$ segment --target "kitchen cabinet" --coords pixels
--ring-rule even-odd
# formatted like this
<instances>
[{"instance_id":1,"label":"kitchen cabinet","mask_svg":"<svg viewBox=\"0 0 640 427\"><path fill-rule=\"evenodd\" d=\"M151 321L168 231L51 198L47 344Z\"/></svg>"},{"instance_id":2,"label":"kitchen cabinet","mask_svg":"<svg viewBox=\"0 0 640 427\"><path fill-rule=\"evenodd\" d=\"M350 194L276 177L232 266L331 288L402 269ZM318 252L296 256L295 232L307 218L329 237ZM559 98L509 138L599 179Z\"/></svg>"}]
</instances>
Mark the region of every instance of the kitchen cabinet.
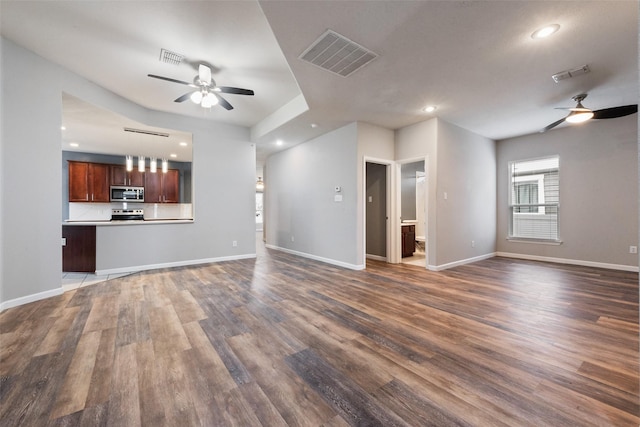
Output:
<instances>
[{"instance_id":1,"label":"kitchen cabinet","mask_svg":"<svg viewBox=\"0 0 640 427\"><path fill-rule=\"evenodd\" d=\"M109 202L110 198L110 174L109 165L103 164L83 162L68 161L69 179L69 202Z\"/></svg>"},{"instance_id":2,"label":"kitchen cabinet","mask_svg":"<svg viewBox=\"0 0 640 427\"><path fill-rule=\"evenodd\" d=\"M110 168L111 177L110 181L112 185L119 186L123 186L144 187L144 180L145 172L141 172L136 168L131 171L127 171L125 166L119 165L112 165Z\"/></svg>"},{"instance_id":3,"label":"kitchen cabinet","mask_svg":"<svg viewBox=\"0 0 640 427\"><path fill-rule=\"evenodd\" d=\"M62 235L64 243L62 249L62 256L63 272L95 272L96 266L96 226L62 226Z\"/></svg>"},{"instance_id":4,"label":"kitchen cabinet","mask_svg":"<svg viewBox=\"0 0 640 427\"><path fill-rule=\"evenodd\" d=\"M408 257L413 256L415 249L415 225L402 225L401 229L402 241L402 257Z\"/></svg>"},{"instance_id":5,"label":"kitchen cabinet","mask_svg":"<svg viewBox=\"0 0 640 427\"><path fill-rule=\"evenodd\" d=\"M179 203L179 170L174 169L170 169L165 173L160 172L154 173L146 172L144 177L145 197L145 203Z\"/></svg>"}]
</instances>

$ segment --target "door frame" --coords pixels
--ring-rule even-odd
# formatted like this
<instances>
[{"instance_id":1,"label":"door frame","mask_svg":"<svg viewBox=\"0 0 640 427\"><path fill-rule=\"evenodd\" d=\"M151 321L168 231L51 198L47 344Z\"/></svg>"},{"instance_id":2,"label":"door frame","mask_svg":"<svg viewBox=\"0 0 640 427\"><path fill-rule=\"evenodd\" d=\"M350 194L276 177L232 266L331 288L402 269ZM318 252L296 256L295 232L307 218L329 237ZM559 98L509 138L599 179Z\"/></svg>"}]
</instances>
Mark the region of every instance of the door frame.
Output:
<instances>
[{"instance_id":1,"label":"door frame","mask_svg":"<svg viewBox=\"0 0 640 427\"><path fill-rule=\"evenodd\" d=\"M425 221L424 225L425 235L425 269L428 269L429 263L429 241L432 237L429 232L429 188L430 184L429 169L429 155L424 156L404 159L395 161L394 175L395 189L395 195L394 204L396 208L396 215L392 217L391 225L397 232L392 234L397 235L396 238L393 263L401 263L402 246L401 237L401 182L401 169L403 164L415 163L420 161L424 162L425 181L426 181L424 198L425 208Z\"/></svg>"},{"instance_id":2,"label":"door frame","mask_svg":"<svg viewBox=\"0 0 640 427\"><path fill-rule=\"evenodd\" d=\"M391 233L392 226L392 219L396 214L397 207L393 201L395 199L394 190L396 186L394 181L395 177L394 168L395 163L393 160L381 159L372 157L364 156L363 161L362 176L363 188L362 192L363 216L363 227L362 240L363 260L365 267L367 259L366 246L366 220L367 198L366 190L367 186L367 180L366 167L367 163L379 164L385 166L386 172L386 252L387 263L398 257L394 252L397 245L398 237Z\"/></svg>"}]
</instances>

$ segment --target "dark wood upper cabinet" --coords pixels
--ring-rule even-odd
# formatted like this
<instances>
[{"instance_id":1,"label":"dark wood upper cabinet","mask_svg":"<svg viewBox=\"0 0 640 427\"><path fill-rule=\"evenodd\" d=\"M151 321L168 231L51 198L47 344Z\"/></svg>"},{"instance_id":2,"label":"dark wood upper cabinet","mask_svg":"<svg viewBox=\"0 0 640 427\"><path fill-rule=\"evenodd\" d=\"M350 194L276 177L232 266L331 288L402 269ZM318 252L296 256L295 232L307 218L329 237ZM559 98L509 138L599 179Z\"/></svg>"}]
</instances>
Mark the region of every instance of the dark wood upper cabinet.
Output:
<instances>
[{"instance_id":1,"label":"dark wood upper cabinet","mask_svg":"<svg viewBox=\"0 0 640 427\"><path fill-rule=\"evenodd\" d=\"M132 186L139 187L143 187L145 184L145 172L141 172L137 169L127 172L125 166L117 165L112 165L110 169L111 173L111 185Z\"/></svg>"},{"instance_id":2,"label":"dark wood upper cabinet","mask_svg":"<svg viewBox=\"0 0 640 427\"><path fill-rule=\"evenodd\" d=\"M69 202L109 202L110 198L110 174L109 165L84 162L69 161Z\"/></svg>"},{"instance_id":3,"label":"dark wood upper cabinet","mask_svg":"<svg viewBox=\"0 0 640 427\"><path fill-rule=\"evenodd\" d=\"M167 173L163 174L163 187L164 203L179 203L179 171L172 169L167 171Z\"/></svg>"},{"instance_id":4,"label":"dark wood upper cabinet","mask_svg":"<svg viewBox=\"0 0 640 427\"><path fill-rule=\"evenodd\" d=\"M144 177L145 197L145 203L179 203L179 171L174 169L170 169L165 173L160 172L154 173L147 172Z\"/></svg>"},{"instance_id":5,"label":"dark wood upper cabinet","mask_svg":"<svg viewBox=\"0 0 640 427\"><path fill-rule=\"evenodd\" d=\"M89 201L89 163L68 161L69 187L69 202L85 202Z\"/></svg>"}]
</instances>

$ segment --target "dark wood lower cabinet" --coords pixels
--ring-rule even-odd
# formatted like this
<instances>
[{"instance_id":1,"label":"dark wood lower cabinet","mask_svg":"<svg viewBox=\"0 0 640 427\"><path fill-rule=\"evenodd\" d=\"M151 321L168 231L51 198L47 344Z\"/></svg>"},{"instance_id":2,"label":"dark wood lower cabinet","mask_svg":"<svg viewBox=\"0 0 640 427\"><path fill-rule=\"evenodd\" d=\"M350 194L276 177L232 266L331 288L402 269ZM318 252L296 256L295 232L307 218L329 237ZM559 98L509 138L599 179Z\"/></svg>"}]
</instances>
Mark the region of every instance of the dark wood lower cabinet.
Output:
<instances>
[{"instance_id":1,"label":"dark wood lower cabinet","mask_svg":"<svg viewBox=\"0 0 640 427\"><path fill-rule=\"evenodd\" d=\"M401 227L402 231L402 257L408 257L413 256L415 249L415 225L404 225Z\"/></svg>"},{"instance_id":2,"label":"dark wood lower cabinet","mask_svg":"<svg viewBox=\"0 0 640 427\"><path fill-rule=\"evenodd\" d=\"M62 237L66 239L66 243L62 248L63 272L95 272L96 266L96 226L62 226Z\"/></svg>"}]
</instances>

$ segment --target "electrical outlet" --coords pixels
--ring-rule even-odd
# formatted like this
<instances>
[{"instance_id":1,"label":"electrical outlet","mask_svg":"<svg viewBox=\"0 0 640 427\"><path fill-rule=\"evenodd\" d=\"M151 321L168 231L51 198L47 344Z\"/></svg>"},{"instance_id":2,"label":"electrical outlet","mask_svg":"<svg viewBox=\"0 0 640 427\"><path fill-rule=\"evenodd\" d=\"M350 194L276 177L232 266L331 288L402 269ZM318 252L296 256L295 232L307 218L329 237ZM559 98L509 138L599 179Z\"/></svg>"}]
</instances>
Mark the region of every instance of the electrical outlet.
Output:
<instances>
[{"instance_id":1,"label":"electrical outlet","mask_svg":"<svg viewBox=\"0 0 640 427\"><path fill-rule=\"evenodd\" d=\"M67 242L67 239L63 237L61 240L61 242L62 246L66 246Z\"/></svg>"},{"instance_id":2,"label":"electrical outlet","mask_svg":"<svg viewBox=\"0 0 640 427\"><path fill-rule=\"evenodd\" d=\"M474 248L475 246L475 241L473 240L471 240L471 247Z\"/></svg>"},{"instance_id":3,"label":"electrical outlet","mask_svg":"<svg viewBox=\"0 0 640 427\"><path fill-rule=\"evenodd\" d=\"M294 236L291 236L291 242L294 242Z\"/></svg>"},{"instance_id":4,"label":"electrical outlet","mask_svg":"<svg viewBox=\"0 0 640 427\"><path fill-rule=\"evenodd\" d=\"M233 247L237 247L237 241L234 240L232 243L232 245Z\"/></svg>"},{"instance_id":5,"label":"electrical outlet","mask_svg":"<svg viewBox=\"0 0 640 427\"><path fill-rule=\"evenodd\" d=\"M629 253L634 254L636 254L638 249L637 246L630 246L629 249Z\"/></svg>"}]
</instances>

